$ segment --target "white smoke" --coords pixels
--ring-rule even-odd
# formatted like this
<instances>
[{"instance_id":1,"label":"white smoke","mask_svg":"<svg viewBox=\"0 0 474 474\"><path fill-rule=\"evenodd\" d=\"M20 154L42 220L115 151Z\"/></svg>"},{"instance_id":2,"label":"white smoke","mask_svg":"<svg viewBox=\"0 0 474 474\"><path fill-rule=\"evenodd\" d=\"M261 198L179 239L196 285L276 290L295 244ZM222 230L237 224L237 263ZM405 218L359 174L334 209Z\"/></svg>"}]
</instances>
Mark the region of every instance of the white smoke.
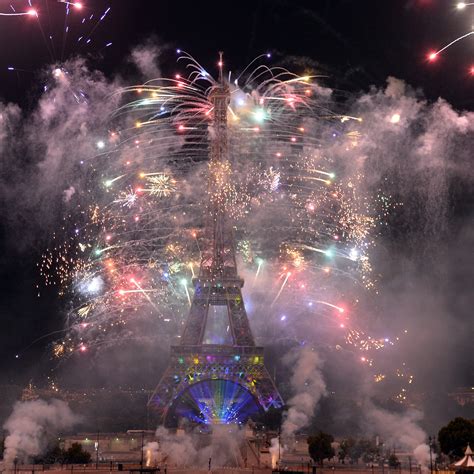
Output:
<instances>
[{"instance_id":1,"label":"white smoke","mask_svg":"<svg viewBox=\"0 0 474 474\"><path fill-rule=\"evenodd\" d=\"M278 463L282 456L284 451L284 447L280 445L280 442L278 438L274 438L272 439L271 440L271 445L269 449L271 460L272 468L276 468L278 465Z\"/></svg>"},{"instance_id":2,"label":"white smoke","mask_svg":"<svg viewBox=\"0 0 474 474\"><path fill-rule=\"evenodd\" d=\"M161 53L160 48L155 44L153 40L149 40L144 44L134 48L131 53L131 60L137 67L142 75L149 80L160 77L160 71L157 64L157 61Z\"/></svg>"},{"instance_id":3,"label":"white smoke","mask_svg":"<svg viewBox=\"0 0 474 474\"><path fill-rule=\"evenodd\" d=\"M6 466L10 466L16 458L20 461L24 462L35 456L42 454L46 449L51 439L59 432L70 428L75 424L79 422L79 417L72 412L69 407L64 401L53 399L48 402L43 400L39 400L20 402L15 403L12 413L3 425L8 434L5 440L4 462Z\"/></svg>"},{"instance_id":4,"label":"white smoke","mask_svg":"<svg viewBox=\"0 0 474 474\"><path fill-rule=\"evenodd\" d=\"M63 193L63 201L66 203L68 203L71 199L74 194L75 194L76 190L74 186L70 186L70 187L64 190Z\"/></svg>"},{"instance_id":5,"label":"white smoke","mask_svg":"<svg viewBox=\"0 0 474 474\"><path fill-rule=\"evenodd\" d=\"M198 433L186 433L180 430L176 433L172 433L163 427L159 427L156 432L162 461L171 466L186 468L187 467L194 467L209 468L209 461L212 467L235 466L241 466L243 462L240 452L244 437L243 430L236 425L217 425L212 427L212 433L208 437Z\"/></svg>"},{"instance_id":6,"label":"white smoke","mask_svg":"<svg viewBox=\"0 0 474 474\"><path fill-rule=\"evenodd\" d=\"M286 443L292 443L295 433L309 424L319 401L326 393L326 386L321 371L322 363L317 353L313 350L306 347L300 350L291 352L285 357L285 361L288 366L294 368L293 373L290 379L291 387L296 394L288 401L289 409L284 415L284 419L282 427L282 436Z\"/></svg>"},{"instance_id":7,"label":"white smoke","mask_svg":"<svg viewBox=\"0 0 474 474\"><path fill-rule=\"evenodd\" d=\"M414 456L418 464L421 465L424 470L427 470L430 460L430 448L427 444L423 443L416 447L413 451ZM436 456L433 452L432 457L434 460Z\"/></svg>"},{"instance_id":8,"label":"white smoke","mask_svg":"<svg viewBox=\"0 0 474 474\"><path fill-rule=\"evenodd\" d=\"M156 436L159 442L160 449L163 453L164 458L169 465L174 465L180 467L184 467L191 466L194 461L197 457L198 452L193 441L192 436L184 433L180 434L173 434L163 427L159 427L156 432Z\"/></svg>"},{"instance_id":9,"label":"white smoke","mask_svg":"<svg viewBox=\"0 0 474 474\"><path fill-rule=\"evenodd\" d=\"M415 410L409 410L403 413L393 413L381 408L375 406L369 401L366 413L368 430L381 436L389 445L401 447L403 449L412 452L418 464L425 468L427 467L429 460L429 447L426 443L426 434L419 424L422 417L422 412Z\"/></svg>"},{"instance_id":10,"label":"white smoke","mask_svg":"<svg viewBox=\"0 0 474 474\"><path fill-rule=\"evenodd\" d=\"M146 467L153 467L157 465L159 461L159 444L156 442L148 442L143 448L144 453L145 457Z\"/></svg>"}]
</instances>

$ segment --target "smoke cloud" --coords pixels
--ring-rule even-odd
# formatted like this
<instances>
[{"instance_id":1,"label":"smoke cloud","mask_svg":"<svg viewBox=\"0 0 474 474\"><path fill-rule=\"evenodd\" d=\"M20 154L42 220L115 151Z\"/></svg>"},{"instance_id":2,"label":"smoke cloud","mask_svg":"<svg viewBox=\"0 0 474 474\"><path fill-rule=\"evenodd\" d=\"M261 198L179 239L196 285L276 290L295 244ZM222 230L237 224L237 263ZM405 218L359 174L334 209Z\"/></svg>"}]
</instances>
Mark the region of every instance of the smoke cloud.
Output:
<instances>
[{"instance_id":1,"label":"smoke cloud","mask_svg":"<svg viewBox=\"0 0 474 474\"><path fill-rule=\"evenodd\" d=\"M11 466L15 459L25 462L45 451L52 438L62 431L71 428L80 421L78 416L74 414L64 401L54 399L49 401L39 400L18 402L14 405L12 413L2 427L8 432L5 441L4 462L6 466Z\"/></svg>"},{"instance_id":2,"label":"smoke cloud","mask_svg":"<svg viewBox=\"0 0 474 474\"><path fill-rule=\"evenodd\" d=\"M426 443L427 436L423 429L420 427L419 423L423 416L421 412L417 410L408 410L403 413L393 413L381 408L377 407L371 402L367 402L364 413L366 414L366 428L367 432L381 436L387 448L395 447L412 452L418 464L426 468L429 458L429 447Z\"/></svg>"},{"instance_id":3,"label":"smoke cloud","mask_svg":"<svg viewBox=\"0 0 474 474\"><path fill-rule=\"evenodd\" d=\"M281 458L282 457L285 450L283 446L282 447L278 438L274 438L272 439L271 440L271 444L269 450L271 458L271 460L272 468L276 468L278 464L278 462Z\"/></svg>"},{"instance_id":4,"label":"smoke cloud","mask_svg":"<svg viewBox=\"0 0 474 474\"><path fill-rule=\"evenodd\" d=\"M148 80L157 78L161 76L160 70L158 64L161 53L161 48L156 44L156 40L150 38L146 43L138 46L131 51L131 61L135 64L142 76Z\"/></svg>"},{"instance_id":5,"label":"smoke cloud","mask_svg":"<svg viewBox=\"0 0 474 474\"><path fill-rule=\"evenodd\" d=\"M410 389L430 393L461 385L471 371L467 361L459 361L468 353L470 331L466 330L473 304L468 285L472 271L467 262L474 240L474 233L461 222L473 212L464 204L465 189L471 187L474 175L471 163L474 140L474 113L454 110L442 98L432 103L402 80L390 77L385 86L354 94L342 105L331 89L321 87L320 92L328 101L327 108L362 119L348 123L344 133L352 139L321 138L320 154L333 157L338 178L359 177L359 191L362 197L384 190L399 206L374 239L376 243L372 263L377 285L371 292L358 294L361 310L355 308L349 317L378 339L403 334L396 346L388 351L375 353L374 370L388 377L404 362L415 376ZM96 200L90 190L104 179L119 176L118 170L129 158L140 164L145 152L134 148L132 152L106 155L116 144L107 124L119 105L117 90L128 83L118 76L112 79L89 69L85 60L77 59L66 63L60 70L45 70L45 89L32 112L22 111L16 104L0 105L0 201L9 238L17 244L31 245L40 235L47 241L63 224L63 216L76 211L80 201L80 213ZM340 373L361 370L358 350L341 340L339 329L322 309L308 306L310 300L333 301L354 282L338 281L338 289L314 278L314 289L304 292L293 291L288 283L270 311L270 305L282 283L274 278L279 259L269 257L256 276L255 266L242 262L239 270L246 278L245 297L254 333L260 344L312 344L325 359L336 358L345 350L355 352L353 360L346 359ZM355 381L348 378L334 382L337 374L324 375L320 355L306 348L289 355L283 378L289 377L293 394L289 400L282 433L288 439L308 425L328 385L337 383L340 393L354 390L362 400L373 396L376 389L367 389L365 385L372 373ZM365 408L379 435L396 442L396 425L402 425L406 433L400 443L423 456L426 437L420 426L424 421L419 414L396 415L368 404ZM272 208L263 206L250 214L244 224L254 235L259 232L274 236L280 222L292 224L283 201ZM142 76L149 79L160 75L157 59L161 49L150 41L132 51L131 58ZM136 336L142 346L152 334L160 334L168 342L181 328L152 331L129 320L127 338L115 338L113 331L106 347ZM184 458L181 447L186 446L192 460L199 455L191 439L162 434L162 442L167 444L178 464ZM185 188L186 197L201 190L202 177L197 170ZM433 409L429 414L433 426L445 421L446 409ZM101 356L99 361L108 380L114 361ZM304 123L308 134L330 127L325 124ZM137 367L131 349L121 367ZM275 174L272 192L279 188L280 176ZM278 150L284 155L289 153L289 145ZM442 346L444 350L434 354L431 348ZM243 178L249 169L236 170ZM166 155L166 146L156 154ZM386 388L382 381L378 395ZM429 360L419 355L431 353ZM157 373L153 365L149 375Z\"/></svg>"},{"instance_id":6,"label":"smoke cloud","mask_svg":"<svg viewBox=\"0 0 474 474\"><path fill-rule=\"evenodd\" d=\"M305 347L299 350L294 350L285 356L285 361L288 367L291 367L293 372L290 378L291 387L295 394L287 401L289 408L285 414L282 427L282 436L286 443L291 443L295 433L309 424L319 401L326 393L326 387L321 370L322 366L321 360L317 353L313 350Z\"/></svg>"},{"instance_id":7,"label":"smoke cloud","mask_svg":"<svg viewBox=\"0 0 474 474\"><path fill-rule=\"evenodd\" d=\"M216 425L212 427L212 433L205 440L202 435L198 433L187 433L180 430L175 434L170 432L165 427L158 427L156 434L162 456L162 461L167 463L169 466L184 467L197 467L206 468L210 467L240 466L244 463L241 454L241 448L244 438L243 430L236 425Z\"/></svg>"}]
</instances>

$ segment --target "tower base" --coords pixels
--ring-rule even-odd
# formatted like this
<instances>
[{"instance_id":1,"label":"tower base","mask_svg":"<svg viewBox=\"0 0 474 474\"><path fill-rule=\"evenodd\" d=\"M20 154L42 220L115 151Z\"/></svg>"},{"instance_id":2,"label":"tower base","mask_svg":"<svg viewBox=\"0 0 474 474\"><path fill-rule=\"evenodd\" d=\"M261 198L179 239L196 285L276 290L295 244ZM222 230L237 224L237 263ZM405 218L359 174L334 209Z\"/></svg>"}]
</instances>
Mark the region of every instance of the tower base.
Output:
<instances>
[{"instance_id":1,"label":"tower base","mask_svg":"<svg viewBox=\"0 0 474 474\"><path fill-rule=\"evenodd\" d=\"M180 419L187 419L195 423L213 424L234 423L244 423L249 418L273 407L278 408L284 404L264 364L263 347L213 345L183 346L172 346L169 366L149 400L149 410L159 417L162 423L168 426L176 426Z\"/></svg>"}]
</instances>

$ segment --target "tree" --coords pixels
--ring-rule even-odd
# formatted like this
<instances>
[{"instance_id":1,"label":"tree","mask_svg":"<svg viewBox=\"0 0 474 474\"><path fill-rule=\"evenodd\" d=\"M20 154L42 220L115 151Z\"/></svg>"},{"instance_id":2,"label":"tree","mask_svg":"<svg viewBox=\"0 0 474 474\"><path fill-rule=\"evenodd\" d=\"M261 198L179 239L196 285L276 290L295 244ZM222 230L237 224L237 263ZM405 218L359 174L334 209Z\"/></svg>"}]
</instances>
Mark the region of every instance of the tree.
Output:
<instances>
[{"instance_id":1,"label":"tree","mask_svg":"<svg viewBox=\"0 0 474 474\"><path fill-rule=\"evenodd\" d=\"M320 431L318 434L308 437L307 441L308 443L308 451L313 461L317 462L322 465L324 459L332 458L335 454L335 452L331 445L334 440L333 436L324 432Z\"/></svg>"},{"instance_id":2,"label":"tree","mask_svg":"<svg viewBox=\"0 0 474 474\"><path fill-rule=\"evenodd\" d=\"M461 417L457 417L445 426L441 428L438 434L438 439L441 451L452 458L457 457L462 457L465 449L468 443L472 446L474 446L474 420L469 420Z\"/></svg>"},{"instance_id":3,"label":"tree","mask_svg":"<svg viewBox=\"0 0 474 474\"><path fill-rule=\"evenodd\" d=\"M379 448L373 439L369 439L361 438L353 447L351 451L350 456L353 462L358 462L359 458L363 457L362 458L365 463L378 461L380 454L380 450Z\"/></svg>"},{"instance_id":4,"label":"tree","mask_svg":"<svg viewBox=\"0 0 474 474\"><path fill-rule=\"evenodd\" d=\"M400 462L394 452L388 457L388 465L393 468L396 468L400 466Z\"/></svg>"},{"instance_id":5,"label":"tree","mask_svg":"<svg viewBox=\"0 0 474 474\"><path fill-rule=\"evenodd\" d=\"M83 449L81 443L72 443L71 447L65 452L65 462L69 464L86 464L90 462L91 458L91 454Z\"/></svg>"},{"instance_id":6,"label":"tree","mask_svg":"<svg viewBox=\"0 0 474 474\"><path fill-rule=\"evenodd\" d=\"M339 459L343 464L347 457L349 457L352 463L354 461L353 456L354 448L356 444L356 442L353 438L349 438L341 441L338 454Z\"/></svg>"},{"instance_id":7,"label":"tree","mask_svg":"<svg viewBox=\"0 0 474 474\"><path fill-rule=\"evenodd\" d=\"M34 458L34 464L56 464L58 463L63 464L65 460L66 452L58 445L60 444L55 444L50 448L42 455Z\"/></svg>"}]
</instances>

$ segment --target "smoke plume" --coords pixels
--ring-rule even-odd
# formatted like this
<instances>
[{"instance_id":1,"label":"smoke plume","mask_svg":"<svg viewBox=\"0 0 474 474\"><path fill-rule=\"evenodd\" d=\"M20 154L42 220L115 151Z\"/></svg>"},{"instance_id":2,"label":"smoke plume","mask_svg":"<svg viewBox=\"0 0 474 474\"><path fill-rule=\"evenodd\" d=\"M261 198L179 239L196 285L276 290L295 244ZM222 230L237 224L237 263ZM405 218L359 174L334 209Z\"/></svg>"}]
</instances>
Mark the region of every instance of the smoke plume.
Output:
<instances>
[{"instance_id":1,"label":"smoke plume","mask_svg":"<svg viewBox=\"0 0 474 474\"><path fill-rule=\"evenodd\" d=\"M290 379L291 386L295 394L288 402L289 409L284 415L284 419L282 427L282 435L285 442L291 443L295 433L309 424L319 401L326 393L326 386L321 372L322 364L319 356L315 351L305 347L300 350L291 352L285 357L285 361L288 367L294 367L293 373Z\"/></svg>"},{"instance_id":2,"label":"smoke plume","mask_svg":"<svg viewBox=\"0 0 474 474\"><path fill-rule=\"evenodd\" d=\"M269 449L271 460L272 468L276 468L284 452L284 448L283 445L282 447L278 438L274 438L272 439L271 440L271 445Z\"/></svg>"},{"instance_id":3,"label":"smoke plume","mask_svg":"<svg viewBox=\"0 0 474 474\"><path fill-rule=\"evenodd\" d=\"M406 451L412 452L418 464L425 468L428 464L429 458L429 447L426 443L427 436L423 429L420 427L419 423L423 416L421 412L417 410L409 410L403 413L393 413L381 408L377 407L372 403L368 401L365 413L366 415L367 431L381 436L386 446L394 448L400 448Z\"/></svg>"},{"instance_id":4,"label":"smoke plume","mask_svg":"<svg viewBox=\"0 0 474 474\"><path fill-rule=\"evenodd\" d=\"M71 411L69 407L64 401L54 399L49 401L39 400L21 402L17 402L13 408L13 412L3 425L8 434L5 440L4 462L6 466L10 466L15 459L24 462L43 453L47 447L52 438L62 431L70 428L74 425L79 422L79 418Z\"/></svg>"},{"instance_id":5,"label":"smoke plume","mask_svg":"<svg viewBox=\"0 0 474 474\"><path fill-rule=\"evenodd\" d=\"M242 458L240 451L243 441L243 432L237 425L217 425L212 427L212 433L208 436L204 437L198 433L186 433L180 430L175 434L170 432L165 427L158 427L156 434L162 456L162 461L166 463L170 466L183 467L195 467L208 468L210 463L212 467L234 466L238 466L242 465Z\"/></svg>"}]
</instances>

